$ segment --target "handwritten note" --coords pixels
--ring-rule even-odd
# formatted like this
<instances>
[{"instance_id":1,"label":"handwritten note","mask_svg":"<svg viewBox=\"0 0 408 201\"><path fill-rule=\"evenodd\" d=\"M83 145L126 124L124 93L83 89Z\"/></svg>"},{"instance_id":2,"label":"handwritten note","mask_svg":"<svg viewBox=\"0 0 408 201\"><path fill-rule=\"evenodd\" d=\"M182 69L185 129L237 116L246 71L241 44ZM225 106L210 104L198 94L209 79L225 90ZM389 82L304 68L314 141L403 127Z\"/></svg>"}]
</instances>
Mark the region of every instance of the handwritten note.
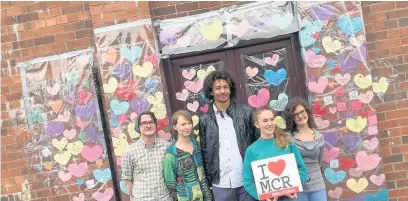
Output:
<instances>
[{"instance_id":1,"label":"handwritten note","mask_svg":"<svg viewBox=\"0 0 408 201\"><path fill-rule=\"evenodd\" d=\"M331 95L330 95L323 97L324 101L324 104L327 105L333 104L333 100Z\"/></svg>"},{"instance_id":2,"label":"handwritten note","mask_svg":"<svg viewBox=\"0 0 408 201\"><path fill-rule=\"evenodd\" d=\"M358 92L356 91L353 91L349 92L350 101L351 100L356 100L360 97L358 97Z\"/></svg>"},{"instance_id":3,"label":"handwritten note","mask_svg":"<svg viewBox=\"0 0 408 201\"><path fill-rule=\"evenodd\" d=\"M338 159L333 159L335 160L330 161L330 168L333 168L334 169L339 167L339 163Z\"/></svg>"}]
</instances>

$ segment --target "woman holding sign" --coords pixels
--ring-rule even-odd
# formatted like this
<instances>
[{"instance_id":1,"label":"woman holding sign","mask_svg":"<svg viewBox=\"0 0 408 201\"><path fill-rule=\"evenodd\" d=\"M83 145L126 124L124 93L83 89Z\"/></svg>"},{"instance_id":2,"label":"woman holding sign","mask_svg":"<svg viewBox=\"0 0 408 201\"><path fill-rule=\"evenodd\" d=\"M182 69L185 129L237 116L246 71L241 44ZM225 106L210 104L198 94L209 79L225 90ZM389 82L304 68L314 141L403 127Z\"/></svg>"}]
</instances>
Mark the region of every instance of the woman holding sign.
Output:
<instances>
[{"instance_id":1,"label":"woman holding sign","mask_svg":"<svg viewBox=\"0 0 408 201\"><path fill-rule=\"evenodd\" d=\"M177 195L178 201L212 201L212 196L206 180L203 167L203 163L200 150L195 139L191 135L193 124L192 115L187 111L181 110L174 113L171 119L172 132L173 136L176 140L175 144L170 145L167 152L163 164L164 168L164 179L169 190L176 191Z\"/></svg>"},{"instance_id":2,"label":"woman holding sign","mask_svg":"<svg viewBox=\"0 0 408 201\"><path fill-rule=\"evenodd\" d=\"M299 201L327 201L326 189L321 169L324 146L324 136L314 129L314 123L311 112L306 101L299 97L295 97L290 100L285 109L283 115L287 125L286 129L288 132L291 139L297 146L307 167L309 178L307 182L303 186L303 192L299 193Z\"/></svg>"},{"instance_id":3,"label":"woman holding sign","mask_svg":"<svg viewBox=\"0 0 408 201\"><path fill-rule=\"evenodd\" d=\"M253 197L260 200L277 201L290 200L297 197L297 192L302 189L302 183L304 183L307 177L307 169L295 144L291 144L287 135L282 130L275 126L275 117L272 109L266 106L255 111L254 116L255 126L259 129L261 134L260 138L251 145L247 150L245 154L244 165L244 188Z\"/></svg>"}]
</instances>

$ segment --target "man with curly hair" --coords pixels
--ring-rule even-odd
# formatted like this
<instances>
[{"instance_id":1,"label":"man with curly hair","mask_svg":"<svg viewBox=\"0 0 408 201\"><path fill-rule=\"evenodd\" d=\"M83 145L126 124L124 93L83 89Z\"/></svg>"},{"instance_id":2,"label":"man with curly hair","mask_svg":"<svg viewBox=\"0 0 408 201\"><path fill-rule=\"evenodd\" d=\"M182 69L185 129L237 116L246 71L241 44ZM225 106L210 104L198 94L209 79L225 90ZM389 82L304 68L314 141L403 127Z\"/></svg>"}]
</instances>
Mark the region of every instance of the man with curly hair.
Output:
<instances>
[{"instance_id":1,"label":"man with curly hair","mask_svg":"<svg viewBox=\"0 0 408 201\"><path fill-rule=\"evenodd\" d=\"M205 78L203 87L204 95L211 103L207 113L203 114L200 118L199 127L199 133L205 172L210 186L211 186L215 201L250 201L254 200L245 190L243 186L243 162L245 151L259 136L255 128L252 116L252 109L247 105L237 104L235 99L236 97L236 84L230 74L225 71L214 71Z\"/></svg>"}]
</instances>

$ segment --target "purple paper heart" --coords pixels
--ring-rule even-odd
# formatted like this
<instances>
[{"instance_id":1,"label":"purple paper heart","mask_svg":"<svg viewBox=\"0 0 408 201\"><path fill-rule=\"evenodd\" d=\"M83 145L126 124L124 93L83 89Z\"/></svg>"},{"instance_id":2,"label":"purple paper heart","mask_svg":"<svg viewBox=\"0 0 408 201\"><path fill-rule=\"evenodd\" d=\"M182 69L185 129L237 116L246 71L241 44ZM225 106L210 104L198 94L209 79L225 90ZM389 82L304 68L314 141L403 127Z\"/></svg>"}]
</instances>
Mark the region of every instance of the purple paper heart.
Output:
<instances>
[{"instance_id":1,"label":"purple paper heart","mask_svg":"<svg viewBox=\"0 0 408 201\"><path fill-rule=\"evenodd\" d=\"M351 198L346 199L345 201L364 201L364 195L358 195L358 196Z\"/></svg>"},{"instance_id":2,"label":"purple paper heart","mask_svg":"<svg viewBox=\"0 0 408 201\"><path fill-rule=\"evenodd\" d=\"M336 132L331 132L327 134L324 137L326 144L325 142L325 147L327 148L336 147L338 137Z\"/></svg>"},{"instance_id":3,"label":"purple paper heart","mask_svg":"<svg viewBox=\"0 0 408 201\"><path fill-rule=\"evenodd\" d=\"M82 121L83 120L87 120L91 119L96 112L96 104L92 102L87 103L89 104L84 105L80 105L75 108L75 112L76 116L80 117Z\"/></svg>"},{"instance_id":4,"label":"purple paper heart","mask_svg":"<svg viewBox=\"0 0 408 201\"><path fill-rule=\"evenodd\" d=\"M46 136L48 137L55 138L61 135L63 132L65 128L64 129L64 124L60 122L48 122L46 126L45 133Z\"/></svg>"},{"instance_id":5,"label":"purple paper heart","mask_svg":"<svg viewBox=\"0 0 408 201\"><path fill-rule=\"evenodd\" d=\"M259 27L260 28L265 27L266 24L264 19L262 18L252 17L248 19L249 23L255 27Z\"/></svg>"},{"instance_id":6,"label":"purple paper heart","mask_svg":"<svg viewBox=\"0 0 408 201\"><path fill-rule=\"evenodd\" d=\"M340 55L338 58L338 59L342 72L346 73L349 72L353 71L356 68L358 61L352 57L351 56L347 57L347 55Z\"/></svg>"},{"instance_id":7,"label":"purple paper heart","mask_svg":"<svg viewBox=\"0 0 408 201\"><path fill-rule=\"evenodd\" d=\"M366 45L364 45L360 47L355 49L351 54L351 58L352 57L357 60L362 61L365 65L366 61Z\"/></svg>"},{"instance_id":8,"label":"purple paper heart","mask_svg":"<svg viewBox=\"0 0 408 201\"><path fill-rule=\"evenodd\" d=\"M71 105L74 105L75 99L75 94L76 93L72 92L66 95L65 96L64 98L65 102Z\"/></svg>"},{"instance_id":9,"label":"purple paper heart","mask_svg":"<svg viewBox=\"0 0 408 201\"><path fill-rule=\"evenodd\" d=\"M150 106L150 104L146 98L143 98L141 99L136 98L132 100L131 105L132 110L136 112L138 114L139 114L148 110Z\"/></svg>"},{"instance_id":10,"label":"purple paper heart","mask_svg":"<svg viewBox=\"0 0 408 201\"><path fill-rule=\"evenodd\" d=\"M361 139L362 138L358 135L344 135L342 138L342 140L344 144L349 151L353 151L359 146Z\"/></svg>"},{"instance_id":11,"label":"purple paper heart","mask_svg":"<svg viewBox=\"0 0 408 201\"><path fill-rule=\"evenodd\" d=\"M116 65L114 71L113 69L113 74L117 75L118 76L120 80L126 80L130 75L132 70L132 66L129 63L125 62L126 63L118 64Z\"/></svg>"},{"instance_id":12,"label":"purple paper heart","mask_svg":"<svg viewBox=\"0 0 408 201\"><path fill-rule=\"evenodd\" d=\"M312 76L308 78L308 82L315 81L315 77L313 76Z\"/></svg>"},{"instance_id":13,"label":"purple paper heart","mask_svg":"<svg viewBox=\"0 0 408 201\"><path fill-rule=\"evenodd\" d=\"M351 112L347 112L344 114L345 118L351 118L352 117L352 113Z\"/></svg>"},{"instance_id":14,"label":"purple paper heart","mask_svg":"<svg viewBox=\"0 0 408 201\"><path fill-rule=\"evenodd\" d=\"M331 19L333 15L334 15L336 10L334 8L327 6L323 7L319 6L313 6L310 10L310 14L314 20L327 20Z\"/></svg>"},{"instance_id":15,"label":"purple paper heart","mask_svg":"<svg viewBox=\"0 0 408 201\"><path fill-rule=\"evenodd\" d=\"M87 142L94 143L98 143L102 136L103 136L103 132L97 130L94 125L90 125L84 130L85 134L85 141Z\"/></svg>"},{"instance_id":16,"label":"purple paper heart","mask_svg":"<svg viewBox=\"0 0 408 201\"><path fill-rule=\"evenodd\" d=\"M171 45L175 44L177 42L177 38L176 34L169 32L171 31L166 30L162 30L160 33L159 39L161 44L168 46Z\"/></svg>"}]
</instances>

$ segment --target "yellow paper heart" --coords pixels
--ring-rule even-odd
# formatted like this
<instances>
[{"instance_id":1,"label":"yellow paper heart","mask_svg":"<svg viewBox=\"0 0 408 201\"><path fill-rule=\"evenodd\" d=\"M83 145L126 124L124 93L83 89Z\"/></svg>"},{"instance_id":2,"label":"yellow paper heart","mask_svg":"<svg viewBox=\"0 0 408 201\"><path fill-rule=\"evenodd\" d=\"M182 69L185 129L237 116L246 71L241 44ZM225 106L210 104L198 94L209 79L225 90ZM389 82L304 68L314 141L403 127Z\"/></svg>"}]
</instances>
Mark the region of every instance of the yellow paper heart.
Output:
<instances>
[{"instance_id":1,"label":"yellow paper heart","mask_svg":"<svg viewBox=\"0 0 408 201\"><path fill-rule=\"evenodd\" d=\"M340 41L338 40L333 40L333 38L329 36L325 36L322 40L322 44L324 48L327 53L330 53L338 51L341 47L342 45Z\"/></svg>"},{"instance_id":2,"label":"yellow paper heart","mask_svg":"<svg viewBox=\"0 0 408 201\"><path fill-rule=\"evenodd\" d=\"M130 123L130 125L129 123L127 129L129 136L133 139L138 138L140 137L140 133L138 133L135 129L135 125L134 123Z\"/></svg>"},{"instance_id":3,"label":"yellow paper heart","mask_svg":"<svg viewBox=\"0 0 408 201\"><path fill-rule=\"evenodd\" d=\"M123 133L122 133L117 137L112 137L112 140L114 148L114 152L115 156L122 156L124 152L127 148L129 145L127 141L127 136Z\"/></svg>"},{"instance_id":4,"label":"yellow paper heart","mask_svg":"<svg viewBox=\"0 0 408 201\"><path fill-rule=\"evenodd\" d=\"M389 85L386 77L381 77L378 82L373 82L373 91L376 93L385 93L387 91L388 87L388 85Z\"/></svg>"},{"instance_id":5,"label":"yellow paper heart","mask_svg":"<svg viewBox=\"0 0 408 201\"><path fill-rule=\"evenodd\" d=\"M284 119L280 116L276 116L275 118L275 122L278 127L282 129L286 129L286 124Z\"/></svg>"},{"instance_id":6,"label":"yellow paper heart","mask_svg":"<svg viewBox=\"0 0 408 201\"><path fill-rule=\"evenodd\" d=\"M68 151L73 155L78 155L80 152L81 154L81 152L83 148L83 143L80 141L74 141L76 142L68 143L67 148Z\"/></svg>"},{"instance_id":7,"label":"yellow paper heart","mask_svg":"<svg viewBox=\"0 0 408 201\"><path fill-rule=\"evenodd\" d=\"M149 95L147 99L149 102L150 103L154 105L157 105L162 103L163 97L163 93L159 91L160 92L156 92L155 95Z\"/></svg>"},{"instance_id":8,"label":"yellow paper heart","mask_svg":"<svg viewBox=\"0 0 408 201\"><path fill-rule=\"evenodd\" d=\"M197 130L199 129L195 130L192 132L196 135L200 134L199 133L199 130Z\"/></svg>"},{"instance_id":9,"label":"yellow paper heart","mask_svg":"<svg viewBox=\"0 0 408 201\"><path fill-rule=\"evenodd\" d=\"M139 77L141 77L145 78L149 76L152 73L153 69L153 64L150 62L145 62L141 65L143 66L138 65L134 65L133 68L133 74Z\"/></svg>"},{"instance_id":10,"label":"yellow paper heart","mask_svg":"<svg viewBox=\"0 0 408 201\"><path fill-rule=\"evenodd\" d=\"M62 165L66 165L70 159L72 155L70 152L66 151L64 152L61 153L63 154L58 153L54 155L54 160Z\"/></svg>"},{"instance_id":11,"label":"yellow paper heart","mask_svg":"<svg viewBox=\"0 0 408 201\"><path fill-rule=\"evenodd\" d=\"M117 79L113 77L112 77L108 80L108 84L103 84L103 88L105 93L111 93L115 92L118 84Z\"/></svg>"},{"instance_id":12,"label":"yellow paper heart","mask_svg":"<svg viewBox=\"0 0 408 201\"><path fill-rule=\"evenodd\" d=\"M216 71L215 67L211 65L212 66L210 66L206 69L205 70L203 69L198 70L197 73L197 77L200 79L205 79L205 77L209 74L214 71Z\"/></svg>"},{"instance_id":13,"label":"yellow paper heart","mask_svg":"<svg viewBox=\"0 0 408 201\"><path fill-rule=\"evenodd\" d=\"M154 113L157 119L164 119L166 116L167 112L165 104L161 103L160 104L154 105L151 109L150 111Z\"/></svg>"},{"instance_id":14,"label":"yellow paper heart","mask_svg":"<svg viewBox=\"0 0 408 201\"><path fill-rule=\"evenodd\" d=\"M367 119L360 116L358 116L357 119L347 119L346 124L347 127L350 131L357 132L357 133L360 132L366 127L367 123Z\"/></svg>"},{"instance_id":15,"label":"yellow paper heart","mask_svg":"<svg viewBox=\"0 0 408 201\"><path fill-rule=\"evenodd\" d=\"M372 84L372 79L370 74L364 77L362 74L358 74L356 75L355 75L353 80L354 80L355 83L359 88L364 89L370 87Z\"/></svg>"},{"instance_id":16,"label":"yellow paper heart","mask_svg":"<svg viewBox=\"0 0 408 201\"><path fill-rule=\"evenodd\" d=\"M198 135L196 138L197 143L200 143L200 137Z\"/></svg>"},{"instance_id":17,"label":"yellow paper heart","mask_svg":"<svg viewBox=\"0 0 408 201\"><path fill-rule=\"evenodd\" d=\"M192 117L193 123L193 127L195 127L198 123L199 121L199 117L197 115L193 115Z\"/></svg>"},{"instance_id":18,"label":"yellow paper heart","mask_svg":"<svg viewBox=\"0 0 408 201\"><path fill-rule=\"evenodd\" d=\"M216 20L211 24L204 24L200 27L200 31L204 38L208 39L206 40L214 41L218 39L223 32L223 28L222 23L220 20Z\"/></svg>"},{"instance_id":19,"label":"yellow paper heart","mask_svg":"<svg viewBox=\"0 0 408 201\"><path fill-rule=\"evenodd\" d=\"M64 137L60 140L60 141L56 139L54 139L53 138L52 143L58 150L62 151L68 143L68 139Z\"/></svg>"},{"instance_id":20,"label":"yellow paper heart","mask_svg":"<svg viewBox=\"0 0 408 201\"><path fill-rule=\"evenodd\" d=\"M352 179L347 180L347 186L348 188L356 193L360 193L361 192L368 186L368 182L366 178L360 178L358 181L358 183L354 178L350 178Z\"/></svg>"}]
</instances>

